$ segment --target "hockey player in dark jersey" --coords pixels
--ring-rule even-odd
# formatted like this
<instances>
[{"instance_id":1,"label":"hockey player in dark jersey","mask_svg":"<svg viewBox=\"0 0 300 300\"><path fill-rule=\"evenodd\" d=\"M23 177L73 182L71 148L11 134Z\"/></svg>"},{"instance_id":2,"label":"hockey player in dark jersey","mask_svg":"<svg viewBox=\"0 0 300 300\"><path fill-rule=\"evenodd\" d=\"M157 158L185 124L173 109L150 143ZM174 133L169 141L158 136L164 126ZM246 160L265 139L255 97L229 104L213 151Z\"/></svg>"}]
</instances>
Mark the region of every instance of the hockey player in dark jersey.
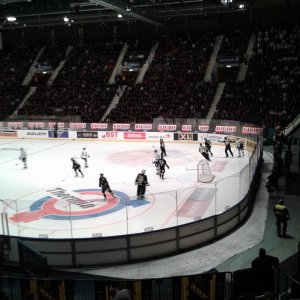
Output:
<instances>
[{"instance_id":1,"label":"hockey player in dark jersey","mask_svg":"<svg viewBox=\"0 0 300 300\"><path fill-rule=\"evenodd\" d=\"M147 175L145 175L146 170L143 169L137 176L135 180L135 185L137 185L137 196L140 197L144 197L144 195L146 191L146 186L147 186L151 185L149 184L147 179Z\"/></svg>"},{"instance_id":2,"label":"hockey player in dark jersey","mask_svg":"<svg viewBox=\"0 0 300 300\"><path fill-rule=\"evenodd\" d=\"M72 168L74 169L76 176L78 176L78 172L81 173L82 177L84 177L84 175L81 170L81 165L74 159L76 158L71 158L71 160L73 164Z\"/></svg>"},{"instance_id":3,"label":"hockey player in dark jersey","mask_svg":"<svg viewBox=\"0 0 300 300\"><path fill-rule=\"evenodd\" d=\"M165 143L162 138L161 140L160 138L160 144L161 154L164 154L162 155L167 156L166 152Z\"/></svg>"},{"instance_id":4,"label":"hockey player in dark jersey","mask_svg":"<svg viewBox=\"0 0 300 300\"><path fill-rule=\"evenodd\" d=\"M207 150L202 144L201 142L199 146L199 151L202 155L203 156L204 156L206 160L210 161L209 154L208 155Z\"/></svg>"},{"instance_id":5,"label":"hockey player in dark jersey","mask_svg":"<svg viewBox=\"0 0 300 300\"><path fill-rule=\"evenodd\" d=\"M208 154L209 152L212 157L213 155L213 154L211 150L211 141L209 140L205 137L204 139L205 143L205 148Z\"/></svg>"},{"instance_id":6,"label":"hockey player in dark jersey","mask_svg":"<svg viewBox=\"0 0 300 300\"><path fill-rule=\"evenodd\" d=\"M169 167L166 161L163 157L164 157L162 153L161 155L161 158L159 159L157 163L158 163L160 170L160 178L163 179L164 179L165 169L166 166L169 170Z\"/></svg>"},{"instance_id":7,"label":"hockey player in dark jersey","mask_svg":"<svg viewBox=\"0 0 300 300\"><path fill-rule=\"evenodd\" d=\"M115 197L112 191L106 178L103 173L101 173L99 179L99 187L103 188L102 189L102 193L105 199L106 199L106 195L105 192L109 192L115 199Z\"/></svg>"}]
</instances>

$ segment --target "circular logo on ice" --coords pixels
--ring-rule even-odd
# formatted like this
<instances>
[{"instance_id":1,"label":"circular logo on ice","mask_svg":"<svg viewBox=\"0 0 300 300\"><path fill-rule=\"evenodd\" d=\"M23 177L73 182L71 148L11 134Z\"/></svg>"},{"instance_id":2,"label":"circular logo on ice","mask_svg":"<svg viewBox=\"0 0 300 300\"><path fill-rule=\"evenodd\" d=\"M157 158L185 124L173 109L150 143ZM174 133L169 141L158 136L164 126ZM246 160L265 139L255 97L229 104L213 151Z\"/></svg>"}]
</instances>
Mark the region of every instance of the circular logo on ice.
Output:
<instances>
[{"instance_id":1,"label":"circular logo on ice","mask_svg":"<svg viewBox=\"0 0 300 300\"><path fill-rule=\"evenodd\" d=\"M136 207L149 203L148 201L139 199L129 200L129 197L125 194L118 191L114 191L115 198L108 193L105 201L100 189L88 189L68 190L61 188L54 188L56 189L47 190L48 195L36 201L29 207L29 211L16 214L9 219L17 223L23 222L26 223L34 221L42 218L54 220L79 220L99 217L113 213L126 207L126 205Z\"/></svg>"}]
</instances>

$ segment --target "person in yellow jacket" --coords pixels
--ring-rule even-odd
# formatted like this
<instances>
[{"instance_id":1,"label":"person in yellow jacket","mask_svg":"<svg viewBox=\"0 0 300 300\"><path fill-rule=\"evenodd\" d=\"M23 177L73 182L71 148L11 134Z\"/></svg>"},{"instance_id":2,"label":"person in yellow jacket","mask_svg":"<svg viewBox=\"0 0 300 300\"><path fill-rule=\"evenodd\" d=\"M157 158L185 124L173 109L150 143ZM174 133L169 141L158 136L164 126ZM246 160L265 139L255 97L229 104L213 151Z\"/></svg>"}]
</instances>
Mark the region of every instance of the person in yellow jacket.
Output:
<instances>
[{"instance_id":1,"label":"person in yellow jacket","mask_svg":"<svg viewBox=\"0 0 300 300\"><path fill-rule=\"evenodd\" d=\"M274 205L273 211L275 215L276 219L277 233L278 236L286 236L287 226L287 221L291 219L290 218L289 212L283 200L281 198L275 206Z\"/></svg>"}]
</instances>

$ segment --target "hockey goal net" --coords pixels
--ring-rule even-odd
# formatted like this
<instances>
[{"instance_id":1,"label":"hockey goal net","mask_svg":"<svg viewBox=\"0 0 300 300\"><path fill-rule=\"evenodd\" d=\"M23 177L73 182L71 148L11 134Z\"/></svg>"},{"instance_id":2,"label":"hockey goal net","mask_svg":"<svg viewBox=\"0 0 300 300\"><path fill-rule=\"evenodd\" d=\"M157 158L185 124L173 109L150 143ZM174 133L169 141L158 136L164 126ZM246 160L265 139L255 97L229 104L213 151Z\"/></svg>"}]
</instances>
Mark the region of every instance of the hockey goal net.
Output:
<instances>
[{"instance_id":1,"label":"hockey goal net","mask_svg":"<svg viewBox=\"0 0 300 300\"><path fill-rule=\"evenodd\" d=\"M208 183L212 181L213 180L215 176L212 173L210 169L209 164L207 160L202 160L198 163L197 168L197 178L198 182Z\"/></svg>"}]
</instances>

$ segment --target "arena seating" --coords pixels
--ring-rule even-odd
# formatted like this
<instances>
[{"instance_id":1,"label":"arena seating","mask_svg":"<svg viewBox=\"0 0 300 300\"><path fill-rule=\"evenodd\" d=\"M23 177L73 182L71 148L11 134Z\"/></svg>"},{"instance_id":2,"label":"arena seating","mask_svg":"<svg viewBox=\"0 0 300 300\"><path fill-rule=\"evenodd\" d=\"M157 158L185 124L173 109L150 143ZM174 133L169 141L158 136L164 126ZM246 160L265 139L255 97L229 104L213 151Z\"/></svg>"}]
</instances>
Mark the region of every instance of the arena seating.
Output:
<instances>
[{"instance_id":1,"label":"arena seating","mask_svg":"<svg viewBox=\"0 0 300 300\"><path fill-rule=\"evenodd\" d=\"M299 113L300 109L299 89L300 69L299 65L300 53L300 47L299 40L300 28L298 26L288 31L281 28L273 28L264 31L258 32L257 39L257 61L259 81L259 98L261 110L260 112L263 120L266 127L272 127L281 126L282 128L289 124Z\"/></svg>"},{"instance_id":2,"label":"arena seating","mask_svg":"<svg viewBox=\"0 0 300 300\"><path fill-rule=\"evenodd\" d=\"M137 72L128 72L116 78L115 85L109 85L108 82L124 43L110 43L102 41L94 41L75 46L59 73L52 86L46 86L44 81L19 111L18 115L71 116L80 116L82 121L99 122L108 108L120 84L127 86L118 104L106 118L106 121L121 122L152 122L153 118L205 118L215 93L216 83L212 82L204 83L203 79L214 45L216 34L170 35L164 34L158 37L151 37L128 40L129 47L124 60L139 59L144 63L153 45L158 42L154 58L145 75L142 83L135 84ZM294 119L299 111L299 59L300 47L298 42L299 26L289 31L273 28L257 33L256 55L247 60L248 70L245 82L227 83L213 118L239 120L245 122L254 122L268 127L285 126ZM16 49L12 52L5 52L0 59L2 68L0 72L1 118L9 117L20 104L29 89L28 87L22 87L22 82L26 75L40 48L36 46L35 50L24 48ZM237 55L244 58L250 34L236 31L225 34L223 43L218 55ZM45 61L55 67L64 58L67 45L56 47L47 47L39 60L42 65ZM260 110L260 115L251 113ZM36 85L36 81L29 84Z\"/></svg>"},{"instance_id":3,"label":"arena seating","mask_svg":"<svg viewBox=\"0 0 300 300\"><path fill-rule=\"evenodd\" d=\"M70 54L64 67L59 73L52 86L46 87L39 87L37 91L19 112L20 115L55 115L62 116L66 115L70 116L81 115L83 121L100 121L100 120L112 98L115 93L117 87L108 85L107 84L121 48L121 44L113 44L98 42L94 42L86 45L77 45Z\"/></svg>"},{"instance_id":4,"label":"arena seating","mask_svg":"<svg viewBox=\"0 0 300 300\"><path fill-rule=\"evenodd\" d=\"M3 119L11 115L20 104L30 88L22 86L22 82L26 75L33 60L39 49L34 47L32 48L17 48L11 51L2 51L0 58L0 101L0 119Z\"/></svg>"},{"instance_id":5,"label":"arena seating","mask_svg":"<svg viewBox=\"0 0 300 300\"><path fill-rule=\"evenodd\" d=\"M205 118L207 113L215 91L215 85L212 83L204 83L203 79L207 64L213 48L215 36L211 34L195 35L180 36L164 35L160 37L158 47L156 51L154 59L146 73L142 84L134 85L129 86L123 95L119 104L108 116L107 120L111 121L126 122L132 121L139 122L152 122L153 118L160 116L167 118Z\"/></svg>"}]
</instances>

